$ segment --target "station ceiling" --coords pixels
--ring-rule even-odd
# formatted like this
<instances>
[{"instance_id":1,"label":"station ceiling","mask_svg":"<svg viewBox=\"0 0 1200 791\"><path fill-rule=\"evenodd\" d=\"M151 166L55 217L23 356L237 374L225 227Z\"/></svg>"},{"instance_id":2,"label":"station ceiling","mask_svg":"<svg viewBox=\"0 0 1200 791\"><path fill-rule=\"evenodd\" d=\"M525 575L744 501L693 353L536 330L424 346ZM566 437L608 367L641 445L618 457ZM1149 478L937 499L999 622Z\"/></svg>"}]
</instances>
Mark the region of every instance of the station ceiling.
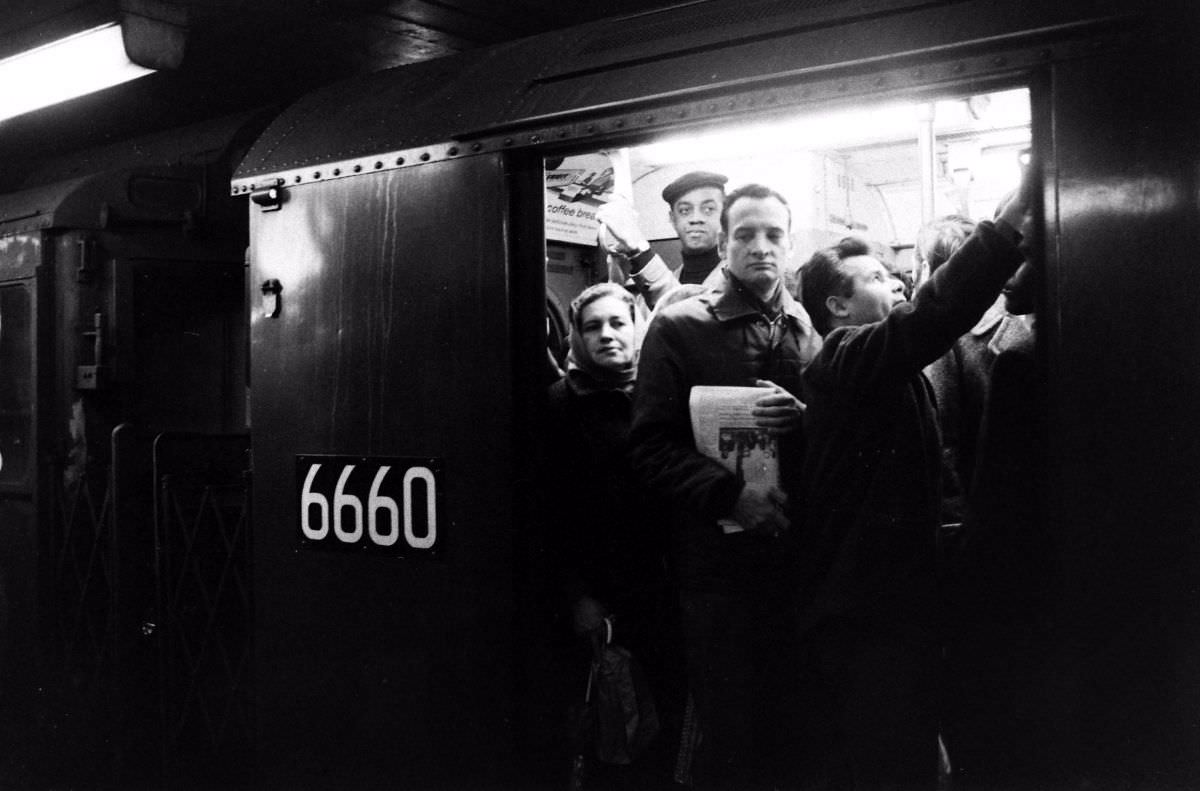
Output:
<instances>
[{"instance_id":1,"label":"station ceiling","mask_svg":"<svg viewBox=\"0 0 1200 791\"><path fill-rule=\"evenodd\" d=\"M350 76L426 60L587 22L690 4L679 0L6 0L0 20L0 59L101 23L135 15L183 32L184 47L178 66L114 88L0 122L0 192L19 184L22 170L39 159L259 107L282 107L316 88Z\"/></svg>"}]
</instances>

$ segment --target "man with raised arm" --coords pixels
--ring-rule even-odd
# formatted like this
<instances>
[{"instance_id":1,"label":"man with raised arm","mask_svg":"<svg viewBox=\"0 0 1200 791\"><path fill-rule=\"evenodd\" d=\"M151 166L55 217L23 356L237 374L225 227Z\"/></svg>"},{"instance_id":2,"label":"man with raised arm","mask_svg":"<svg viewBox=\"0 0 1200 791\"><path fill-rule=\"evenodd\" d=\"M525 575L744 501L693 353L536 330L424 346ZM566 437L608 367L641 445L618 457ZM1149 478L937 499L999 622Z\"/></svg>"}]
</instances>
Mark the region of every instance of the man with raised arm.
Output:
<instances>
[{"instance_id":1,"label":"man with raised arm","mask_svg":"<svg viewBox=\"0 0 1200 791\"><path fill-rule=\"evenodd\" d=\"M721 260L718 242L726 176L706 171L692 171L677 178L663 189L662 196L669 207L669 219L680 240L682 265L672 271L652 249L638 225L637 213L627 201L618 199L601 206L596 216L600 222L602 243L618 263L628 285L643 296L648 307L652 309L660 297L680 284L700 284L719 285L719 275L714 274Z\"/></svg>"},{"instance_id":2,"label":"man with raised arm","mask_svg":"<svg viewBox=\"0 0 1200 791\"><path fill-rule=\"evenodd\" d=\"M994 222L982 222L951 258L906 302L900 285L866 247L849 240L815 254L801 269L804 304L824 338L824 347L802 375L807 448L802 477L805 523L800 552L814 564L801 619L806 712L811 712L803 743L811 752L810 770L828 777L853 776L855 788L934 788L936 783L940 646L935 544L939 521L940 445L932 388L922 371L980 319L1024 259L1018 247L1026 221L1032 179L1028 179Z\"/></svg>"}]
</instances>

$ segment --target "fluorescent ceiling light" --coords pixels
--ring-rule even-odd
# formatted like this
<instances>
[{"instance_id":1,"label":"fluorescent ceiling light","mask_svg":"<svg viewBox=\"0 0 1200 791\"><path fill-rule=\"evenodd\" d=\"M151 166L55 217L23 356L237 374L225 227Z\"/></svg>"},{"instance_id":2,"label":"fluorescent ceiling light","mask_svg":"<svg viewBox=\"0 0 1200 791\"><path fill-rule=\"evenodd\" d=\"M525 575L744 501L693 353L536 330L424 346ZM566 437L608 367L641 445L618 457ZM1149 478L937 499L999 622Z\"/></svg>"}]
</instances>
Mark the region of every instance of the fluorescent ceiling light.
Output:
<instances>
[{"instance_id":1,"label":"fluorescent ceiling light","mask_svg":"<svg viewBox=\"0 0 1200 791\"><path fill-rule=\"evenodd\" d=\"M4 59L0 61L0 119L9 118L135 79L154 71L132 63L125 52L121 28L117 23L110 23Z\"/></svg>"}]
</instances>

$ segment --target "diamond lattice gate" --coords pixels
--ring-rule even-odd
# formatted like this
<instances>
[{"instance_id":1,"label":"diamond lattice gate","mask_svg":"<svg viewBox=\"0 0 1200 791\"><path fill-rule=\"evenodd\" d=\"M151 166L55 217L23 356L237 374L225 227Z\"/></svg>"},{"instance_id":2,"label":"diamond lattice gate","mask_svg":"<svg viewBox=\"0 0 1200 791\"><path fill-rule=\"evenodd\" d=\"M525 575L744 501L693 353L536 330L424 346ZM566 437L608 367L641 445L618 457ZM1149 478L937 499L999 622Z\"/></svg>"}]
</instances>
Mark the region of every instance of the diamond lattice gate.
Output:
<instances>
[{"instance_id":1,"label":"diamond lattice gate","mask_svg":"<svg viewBox=\"0 0 1200 791\"><path fill-rule=\"evenodd\" d=\"M251 541L249 502L248 437L241 435L211 436L188 434L161 434L154 444L155 516L155 575L160 623L145 626L157 634L164 766L167 778L175 782L247 783L250 779L253 742Z\"/></svg>"},{"instance_id":2,"label":"diamond lattice gate","mask_svg":"<svg viewBox=\"0 0 1200 791\"><path fill-rule=\"evenodd\" d=\"M49 586L44 601L48 639L45 644L47 663L42 716L47 751L60 755L63 762L54 771L65 778L107 777L116 768L115 750L109 736L118 714L117 669L119 662L116 621L117 553L111 507L109 467L100 465L76 468L56 476L52 484L50 529L47 536Z\"/></svg>"}]
</instances>

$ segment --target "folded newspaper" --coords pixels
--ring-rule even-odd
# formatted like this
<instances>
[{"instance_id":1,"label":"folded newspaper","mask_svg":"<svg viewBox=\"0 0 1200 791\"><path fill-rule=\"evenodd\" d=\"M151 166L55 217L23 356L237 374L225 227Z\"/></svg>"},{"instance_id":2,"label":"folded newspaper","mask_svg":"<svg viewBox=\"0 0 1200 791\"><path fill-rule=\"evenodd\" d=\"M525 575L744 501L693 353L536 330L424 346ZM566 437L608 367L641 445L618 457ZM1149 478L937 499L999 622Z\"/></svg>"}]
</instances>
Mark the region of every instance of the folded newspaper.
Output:
<instances>
[{"instance_id":1,"label":"folded newspaper","mask_svg":"<svg viewBox=\"0 0 1200 791\"><path fill-rule=\"evenodd\" d=\"M756 426L753 414L754 402L771 391L755 387L709 386L695 386L690 391L689 406L692 428L697 450L721 464L735 474L740 482L779 485L779 459L777 439L769 434L767 429ZM744 527L733 519L720 519L719 524L726 534L743 531Z\"/></svg>"}]
</instances>

